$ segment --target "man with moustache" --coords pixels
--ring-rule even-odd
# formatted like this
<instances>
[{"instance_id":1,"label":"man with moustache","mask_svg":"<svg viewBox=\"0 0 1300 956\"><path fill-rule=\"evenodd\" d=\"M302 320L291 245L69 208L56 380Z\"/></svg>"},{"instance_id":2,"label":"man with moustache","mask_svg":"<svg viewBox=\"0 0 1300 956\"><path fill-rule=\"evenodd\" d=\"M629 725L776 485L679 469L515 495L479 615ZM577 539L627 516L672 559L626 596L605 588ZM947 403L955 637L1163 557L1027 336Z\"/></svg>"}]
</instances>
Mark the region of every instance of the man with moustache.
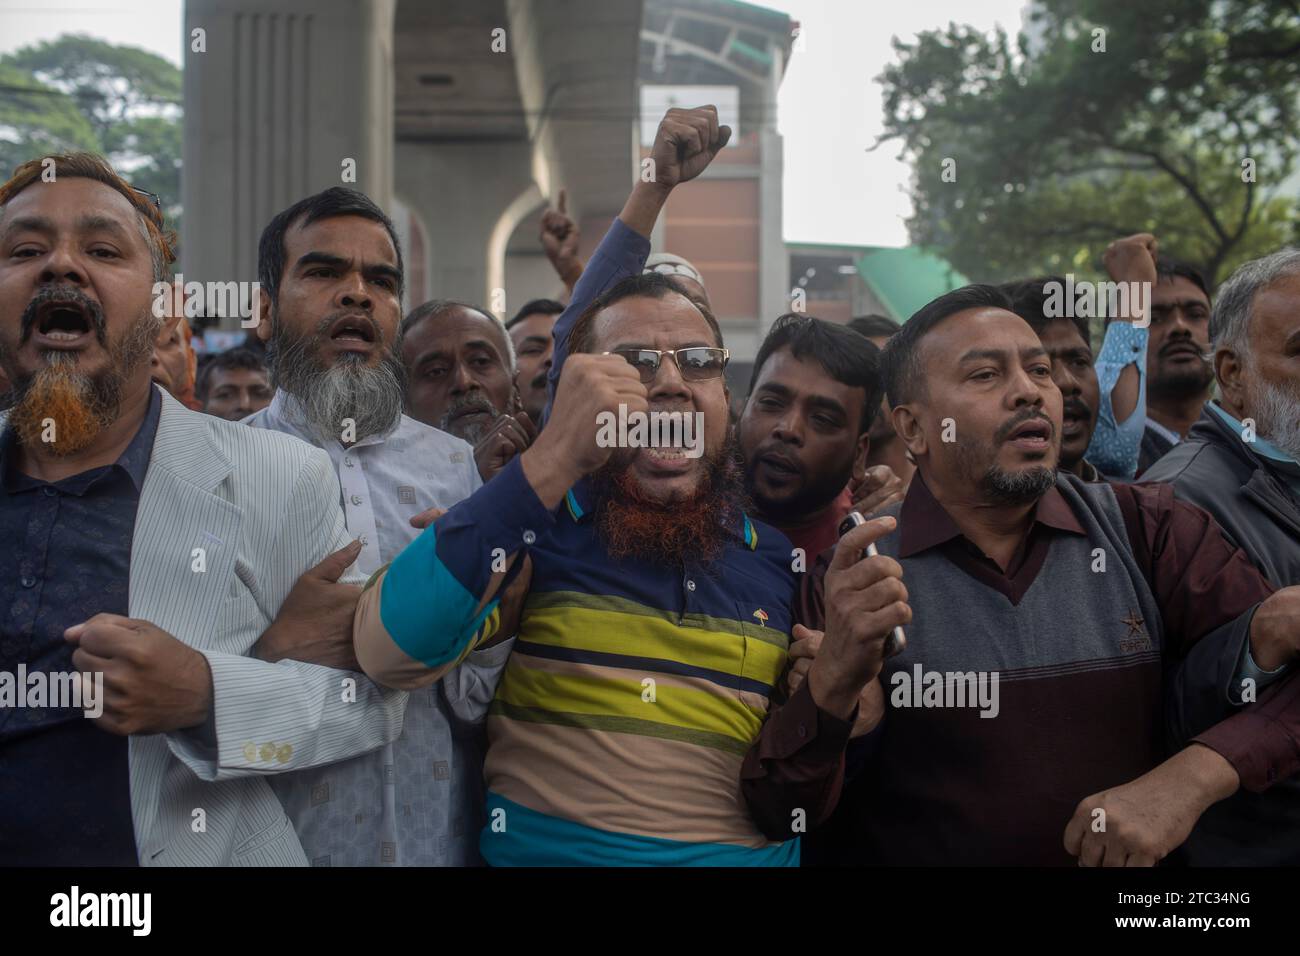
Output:
<instances>
[{"instance_id":1,"label":"man with moustache","mask_svg":"<svg viewBox=\"0 0 1300 956\"><path fill-rule=\"evenodd\" d=\"M1099 472L1085 457L1093 436L1100 399L1100 392L1091 345L1088 319L1080 316L1053 318L1045 314L1046 289L1054 282L1064 283L1064 277L1040 277L1002 286L1012 303L1012 310L1029 324L1038 335L1050 360L1053 380L1061 391L1063 399L1059 467L1087 481L1103 480Z\"/></svg>"},{"instance_id":2,"label":"man with moustache","mask_svg":"<svg viewBox=\"0 0 1300 956\"><path fill-rule=\"evenodd\" d=\"M479 846L492 865L795 865L798 840L768 841L756 828L740 795L778 791L816 821L837 787L821 776L807 786L801 770L809 755L843 747L856 712L856 695L841 709L851 677L833 677L830 660L803 691L763 720L784 661L794 583L786 538L741 510L742 477L728 423L725 359L716 320L659 274L624 279L585 310L568 335L569 355L549 423L536 442L485 487L439 519L368 587L357 606L357 656L369 675L392 686L419 687L497 631L499 617L519 615L518 637L488 716L488 819ZM643 414L649 411L682 413L700 418L703 455L691 458L684 447L603 447L596 426L602 413ZM896 599L891 590L863 618L880 632L855 634L861 644L905 619L900 608L871 617ZM498 597L517 573L530 575L526 588ZM865 585L889 576L878 568Z\"/></svg>"},{"instance_id":3,"label":"man with moustache","mask_svg":"<svg viewBox=\"0 0 1300 956\"><path fill-rule=\"evenodd\" d=\"M1300 585L1300 250L1286 249L1243 265L1219 289L1209 326L1219 398L1209 403L1184 440L1142 476L1144 480L1171 483L1176 497L1209 511L1231 541L1243 549L1274 585ZM1283 865L1300 863L1300 779L1291 776L1265 792L1242 791L1208 811L1185 845L1186 860L1197 865ZM1198 646L1182 670L1179 700L1193 699L1203 706L1177 706L1174 720L1180 737L1190 736L1254 696L1232 678L1231 661ZM1300 685L1292 678L1274 693L1300 694ZM1256 720L1261 736L1275 732L1265 721Z\"/></svg>"},{"instance_id":4,"label":"man with moustache","mask_svg":"<svg viewBox=\"0 0 1300 956\"><path fill-rule=\"evenodd\" d=\"M1208 329L1211 309L1208 285L1202 273L1191 265L1160 255L1156 260L1156 281L1152 287L1151 322L1147 338L1145 412L1146 420L1136 473L1139 477L1186 436L1192 425L1200 418L1214 380L1214 371L1208 359L1210 347Z\"/></svg>"},{"instance_id":5,"label":"man with moustache","mask_svg":"<svg viewBox=\"0 0 1300 956\"><path fill-rule=\"evenodd\" d=\"M356 672L309 664L269 663L250 656L258 637L288 626L293 604L322 577L338 578L348 562L336 554L348 541L326 457L305 444L187 410L150 381L150 358L163 321L154 314L154 282L165 283L174 253L160 213L97 155L73 154L26 162L0 190L0 361L13 384L12 403L0 442L0 525L4 530L0 669L102 675L104 711L92 722L75 709L0 709L0 863L31 865L303 865L303 850L265 777L345 759L380 746L400 732L402 694L382 691ZM354 700L341 699L342 682L352 681Z\"/></svg>"},{"instance_id":6,"label":"man with moustache","mask_svg":"<svg viewBox=\"0 0 1300 956\"><path fill-rule=\"evenodd\" d=\"M1261 740L1240 714L1204 732L1162 764L1163 671L1199 641L1233 656L1238 674L1273 669L1295 658L1300 642L1300 587L1276 592L1204 512L1175 500L1169 487L1087 483L1058 467L1062 401L1043 343L994 286L970 286L940 297L914 315L883 351L882 368L896 428L919 466L905 501L885 511L898 515L898 530L879 540L879 551L899 561L913 614L904 651L886 663L878 681L887 706L877 730L863 741L862 771L844 806L857 832L848 854L855 861L889 864L1027 864L1152 865L1180 845L1202 812L1240 787L1258 785L1270 761L1297 764L1292 740ZM919 693L926 674L972 675L997 687L990 710ZM831 561L806 578L801 619L815 629L834 615L822 607L836 596L844 566ZM1294 729L1299 716L1280 706L1268 715ZM1091 828L1098 809L1107 814L1104 833ZM765 832L774 837L782 822L773 813Z\"/></svg>"},{"instance_id":7,"label":"man with moustache","mask_svg":"<svg viewBox=\"0 0 1300 956\"><path fill-rule=\"evenodd\" d=\"M1141 287L1150 290L1150 303L1127 296L1127 313L1108 317L1104 341L1095 362L1100 402L1087 458L1104 477L1132 481L1180 440L1206 400L1213 375L1204 355L1209 312L1208 287L1197 269L1160 255L1156 236L1140 232L1114 241L1104 250L1103 265L1110 281L1130 290ZM1042 281L1064 283L1064 277L1050 277Z\"/></svg>"},{"instance_id":8,"label":"man with moustache","mask_svg":"<svg viewBox=\"0 0 1300 956\"><path fill-rule=\"evenodd\" d=\"M473 305L447 300L435 300L414 308L402 323L402 342L400 354L410 381L405 402L412 417L470 442L481 478L487 481L531 443L536 433L535 425L521 407L514 348L511 338L499 320Z\"/></svg>"},{"instance_id":9,"label":"man with moustache","mask_svg":"<svg viewBox=\"0 0 1300 956\"><path fill-rule=\"evenodd\" d=\"M488 717L488 820L479 846L491 864L794 864L798 841L764 839L747 814L741 795L775 789L799 803L811 825L834 798L839 785L821 766L810 781L802 770L812 754L843 748L863 684L852 686L853 666L824 666L807 690L766 716L773 684L784 666L793 580L788 543L778 532L746 517L739 504L743 478L727 438L728 397L722 373L726 358L716 321L661 275L640 275L653 222L673 188L698 176L731 136L712 107L667 112L652 148L656 177L638 184L579 280L573 301L590 303L574 315L572 304L556 326L551 418L533 445L476 494L440 518L366 590L357 609L357 654L364 668L394 686L419 686L496 632L498 617L521 614L516 644ZM691 459L680 449L613 449L597 445L597 415L621 407L630 412L677 411L703 415L703 454ZM890 599L875 606L865 597L841 658L855 664L878 647L889 627L905 619ZM889 575L888 567L864 569L864 588ZM619 273L627 277L592 302L592 294ZM509 584L519 596L498 597ZM873 529L855 539L864 547Z\"/></svg>"},{"instance_id":10,"label":"man with moustache","mask_svg":"<svg viewBox=\"0 0 1300 956\"><path fill-rule=\"evenodd\" d=\"M839 325L797 313L779 317L758 351L747 400L739 422L739 444L745 463L746 490L760 518L779 528L802 553L804 568L838 540L838 524L855 505L851 488L869 484L866 461L870 449L869 432L880 405L882 394L875 347L861 336ZM871 493L856 506L866 514L902 497L901 483L893 475L884 483L873 477Z\"/></svg>"},{"instance_id":11,"label":"man with moustache","mask_svg":"<svg viewBox=\"0 0 1300 956\"><path fill-rule=\"evenodd\" d=\"M527 303L505 325L516 356L515 385L521 397L522 409L532 422L540 422L547 402L547 376L551 366L553 346L552 332L558 316L565 310L564 304L548 299L536 299Z\"/></svg>"},{"instance_id":12,"label":"man with moustache","mask_svg":"<svg viewBox=\"0 0 1300 956\"><path fill-rule=\"evenodd\" d=\"M356 567L368 577L394 558L419 532L410 519L428 509L448 509L482 485L468 443L402 414L404 371L399 357L403 261L392 223L366 195L346 187L333 187L298 202L271 219L259 242L260 321L256 333L267 345L267 361L277 390L270 406L247 419L248 425L291 434L327 452L338 480L332 497L342 503L349 532L361 542ZM277 779L277 788L313 865L466 865L479 861L472 842L481 814L481 750L472 726L481 721L509 647L504 645L478 651L439 682L409 695L401 736L380 749L348 761ZM258 649L263 658L330 662L339 651L333 644L264 640Z\"/></svg>"}]
</instances>

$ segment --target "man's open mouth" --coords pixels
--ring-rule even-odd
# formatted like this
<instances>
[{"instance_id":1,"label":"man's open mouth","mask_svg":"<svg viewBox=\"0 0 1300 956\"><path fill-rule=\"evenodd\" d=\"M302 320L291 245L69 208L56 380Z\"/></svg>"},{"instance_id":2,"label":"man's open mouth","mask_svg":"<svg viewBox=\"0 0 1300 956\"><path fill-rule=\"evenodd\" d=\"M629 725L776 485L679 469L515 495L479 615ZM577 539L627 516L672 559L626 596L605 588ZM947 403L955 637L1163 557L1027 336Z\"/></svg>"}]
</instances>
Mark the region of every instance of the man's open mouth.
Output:
<instances>
[{"instance_id":1,"label":"man's open mouth","mask_svg":"<svg viewBox=\"0 0 1300 956\"><path fill-rule=\"evenodd\" d=\"M330 340L341 343L358 343L373 344L377 338L374 322L366 316L345 316L336 321L330 329Z\"/></svg>"},{"instance_id":2,"label":"man's open mouth","mask_svg":"<svg viewBox=\"0 0 1300 956\"><path fill-rule=\"evenodd\" d=\"M801 470L797 464L786 456L774 453L765 453L758 456L758 462L770 472L777 476L795 476L801 474Z\"/></svg>"},{"instance_id":3,"label":"man's open mouth","mask_svg":"<svg viewBox=\"0 0 1300 956\"><path fill-rule=\"evenodd\" d=\"M1012 430L1006 440L1025 448L1046 448L1050 442L1052 435L1052 427L1049 421L1041 419L1031 419L1022 423Z\"/></svg>"},{"instance_id":4,"label":"man's open mouth","mask_svg":"<svg viewBox=\"0 0 1300 956\"><path fill-rule=\"evenodd\" d=\"M72 301L53 301L42 305L38 310L35 324L37 332L45 339L54 343L63 342L74 343L94 330L94 324L88 312L82 304Z\"/></svg>"},{"instance_id":5,"label":"man's open mouth","mask_svg":"<svg viewBox=\"0 0 1300 956\"><path fill-rule=\"evenodd\" d=\"M1091 413L1086 409L1075 407L1067 407L1063 412L1063 418L1062 431L1063 437L1072 438L1077 436L1084 431L1091 420Z\"/></svg>"},{"instance_id":6,"label":"man's open mouth","mask_svg":"<svg viewBox=\"0 0 1300 956\"><path fill-rule=\"evenodd\" d=\"M685 449L679 446L668 446L664 447L648 447L643 450L647 457L656 461L672 461L685 460L689 457Z\"/></svg>"}]
</instances>

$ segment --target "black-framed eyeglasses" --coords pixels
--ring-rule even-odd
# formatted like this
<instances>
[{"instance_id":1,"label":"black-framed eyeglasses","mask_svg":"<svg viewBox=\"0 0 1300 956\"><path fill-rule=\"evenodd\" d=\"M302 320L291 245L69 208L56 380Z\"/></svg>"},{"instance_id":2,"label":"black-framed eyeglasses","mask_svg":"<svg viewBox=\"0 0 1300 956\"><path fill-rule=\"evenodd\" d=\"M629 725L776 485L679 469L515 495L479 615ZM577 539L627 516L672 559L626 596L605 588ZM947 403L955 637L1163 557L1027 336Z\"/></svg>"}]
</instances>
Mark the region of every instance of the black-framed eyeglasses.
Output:
<instances>
[{"instance_id":1,"label":"black-framed eyeglasses","mask_svg":"<svg viewBox=\"0 0 1300 956\"><path fill-rule=\"evenodd\" d=\"M664 355L672 356L684 381L703 381L720 377L729 360L729 350L717 347L698 346L672 350L643 349L633 348L617 349L604 353L618 355L622 357L637 370L643 383L649 384L654 380Z\"/></svg>"},{"instance_id":2,"label":"black-framed eyeglasses","mask_svg":"<svg viewBox=\"0 0 1300 956\"><path fill-rule=\"evenodd\" d=\"M158 195L135 186L129 187L136 193L148 199L161 213L162 209L162 200Z\"/></svg>"}]
</instances>

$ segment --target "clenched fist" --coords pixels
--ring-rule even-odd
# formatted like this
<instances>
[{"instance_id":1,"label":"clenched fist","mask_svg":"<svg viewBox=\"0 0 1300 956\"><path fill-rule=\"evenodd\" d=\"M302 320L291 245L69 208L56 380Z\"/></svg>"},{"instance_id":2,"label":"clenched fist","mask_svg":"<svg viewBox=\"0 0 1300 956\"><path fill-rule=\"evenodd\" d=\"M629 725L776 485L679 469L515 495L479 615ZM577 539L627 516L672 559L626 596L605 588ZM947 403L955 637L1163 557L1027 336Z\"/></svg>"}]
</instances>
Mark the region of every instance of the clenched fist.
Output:
<instances>
[{"instance_id":1,"label":"clenched fist","mask_svg":"<svg viewBox=\"0 0 1300 956\"><path fill-rule=\"evenodd\" d=\"M493 477L514 457L526 449L536 437L537 430L528 415L521 410L512 414L501 414L474 447L475 463L484 483Z\"/></svg>"},{"instance_id":2,"label":"clenched fist","mask_svg":"<svg viewBox=\"0 0 1300 956\"><path fill-rule=\"evenodd\" d=\"M597 444L598 418L604 411L619 415L619 405L625 405L628 413L648 411L647 390L635 369L622 356L579 353L568 357L558 385L549 421L535 442L520 458L525 475L540 499L549 508L555 507L573 483L603 466L615 449Z\"/></svg>"},{"instance_id":3,"label":"clenched fist","mask_svg":"<svg viewBox=\"0 0 1300 956\"><path fill-rule=\"evenodd\" d=\"M71 658L77 671L103 674L104 696L102 716L96 718L98 727L120 736L169 732L202 724L210 711L213 694L211 672L205 657L150 622L102 612L64 632L65 639L78 646Z\"/></svg>"},{"instance_id":4,"label":"clenched fist","mask_svg":"<svg viewBox=\"0 0 1300 956\"><path fill-rule=\"evenodd\" d=\"M1157 281L1156 260L1158 253L1158 241L1154 235L1147 233L1140 233L1111 242L1103 254L1103 264L1110 278L1115 281L1135 282L1148 282L1153 284Z\"/></svg>"},{"instance_id":5,"label":"clenched fist","mask_svg":"<svg viewBox=\"0 0 1300 956\"><path fill-rule=\"evenodd\" d=\"M719 125L716 108L710 105L691 109L669 109L659 126L650 152L654 165L653 181L667 190L691 180L701 173L730 139L731 127Z\"/></svg>"},{"instance_id":6,"label":"clenched fist","mask_svg":"<svg viewBox=\"0 0 1300 956\"><path fill-rule=\"evenodd\" d=\"M1080 802L1064 833L1064 847L1082 866L1129 867L1152 867L1185 841L1199 818L1212 804L1233 794L1239 788L1239 777L1227 760L1209 748L1195 743L1132 782L1091 795Z\"/></svg>"},{"instance_id":7,"label":"clenched fist","mask_svg":"<svg viewBox=\"0 0 1300 956\"><path fill-rule=\"evenodd\" d=\"M691 109L670 109L658 127L650 156L652 168L643 170L618 218L631 230L648 238L669 195L674 188L698 176L711 162L730 139L732 129L718 124L717 111L712 105Z\"/></svg>"},{"instance_id":8,"label":"clenched fist","mask_svg":"<svg viewBox=\"0 0 1300 956\"><path fill-rule=\"evenodd\" d=\"M902 480L889 466L881 464L866 469L862 480L854 482L851 488L853 509L866 517L893 503L902 501L905 495L905 490Z\"/></svg>"}]
</instances>

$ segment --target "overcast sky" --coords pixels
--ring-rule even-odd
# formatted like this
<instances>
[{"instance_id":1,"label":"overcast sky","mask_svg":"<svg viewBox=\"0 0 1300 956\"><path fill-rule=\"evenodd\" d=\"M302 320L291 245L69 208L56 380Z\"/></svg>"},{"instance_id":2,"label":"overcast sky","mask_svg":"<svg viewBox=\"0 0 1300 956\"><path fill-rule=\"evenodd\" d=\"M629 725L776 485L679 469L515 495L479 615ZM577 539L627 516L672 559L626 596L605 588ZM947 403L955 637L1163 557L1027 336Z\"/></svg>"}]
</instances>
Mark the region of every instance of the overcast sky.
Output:
<instances>
[{"instance_id":1,"label":"overcast sky","mask_svg":"<svg viewBox=\"0 0 1300 956\"><path fill-rule=\"evenodd\" d=\"M911 209L905 193L910 169L897 159L897 141L867 152L882 126L882 89L873 80L893 58L890 37L910 38L923 29L941 27L952 21L968 23L987 31L1000 24L1012 34L1019 29L1025 0L765 0L764 5L785 12L802 24L805 49L792 55L780 96L780 129L785 139L784 232L787 240L896 246L908 243L904 222ZM114 43L144 47L179 65L182 47L182 2L173 0L0 0L0 53L65 33L87 33Z\"/></svg>"}]
</instances>

